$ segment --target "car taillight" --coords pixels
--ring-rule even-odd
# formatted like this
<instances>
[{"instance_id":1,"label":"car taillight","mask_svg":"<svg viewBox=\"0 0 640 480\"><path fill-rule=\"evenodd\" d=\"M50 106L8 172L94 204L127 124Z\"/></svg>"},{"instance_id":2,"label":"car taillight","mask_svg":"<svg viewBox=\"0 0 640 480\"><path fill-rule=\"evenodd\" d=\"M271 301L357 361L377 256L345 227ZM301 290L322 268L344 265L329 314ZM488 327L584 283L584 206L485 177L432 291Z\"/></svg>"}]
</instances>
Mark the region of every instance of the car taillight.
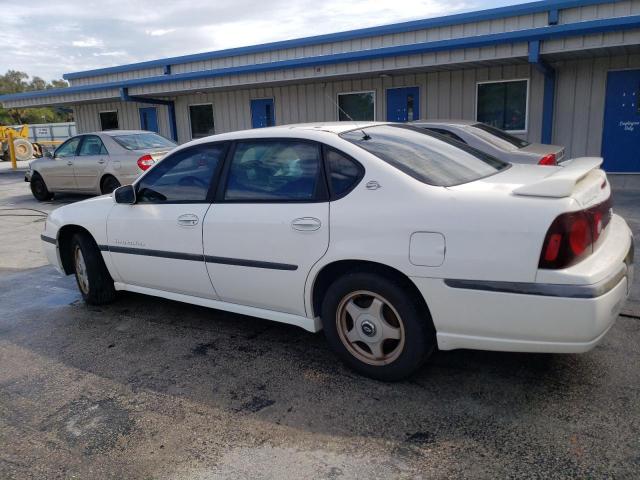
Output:
<instances>
[{"instance_id":1,"label":"car taillight","mask_svg":"<svg viewBox=\"0 0 640 480\"><path fill-rule=\"evenodd\" d=\"M137 162L138 167L142 170L145 171L152 166L155 162L151 155L147 154L145 154L138 159Z\"/></svg>"},{"instance_id":2,"label":"car taillight","mask_svg":"<svg viewBox=\"0 0 640 480\"><path fill-rule=\"evenodd\" d=\"M582 255L592 243L591 229L589 226L589 222L584 214L577 217L579 218L574 218L570 224L569 239L569 243L571 251L576 258Z\"/></svg>"},{"instance_id":3,"label":"car taillight","mask_svg":"<svg viewBox=\"0 0 640 480\"><path fill-rule=\"evenodd\" d=\"M537 163L540 165L553 166L557 166L556 155L552 153L541 158L539 162Z\"/></svg>"},{"instance_id":4,"label":"car taillight","mask_svg":"<svg viewBox=\"0 0 640 480\"><path fill-rule=\"evenodd\" d=\"M611 199L586 210L566 213L558 216L551 225L545 237L539 263L539 268L546 269L559 269L568 267L576 263L582 258L593 252L594 247L598 241L602 232L611 219Z\"/></svg>"}]
</instances>

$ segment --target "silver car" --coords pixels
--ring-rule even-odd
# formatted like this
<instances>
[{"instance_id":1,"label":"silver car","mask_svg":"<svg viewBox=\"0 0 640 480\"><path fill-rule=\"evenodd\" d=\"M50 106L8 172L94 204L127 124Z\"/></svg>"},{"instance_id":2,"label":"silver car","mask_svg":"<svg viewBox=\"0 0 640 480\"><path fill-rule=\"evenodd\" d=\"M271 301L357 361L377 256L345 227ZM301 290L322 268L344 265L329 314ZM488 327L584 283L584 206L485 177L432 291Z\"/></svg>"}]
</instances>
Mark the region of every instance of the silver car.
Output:
<instances>
[{"instance_id":1,"label":"silver car","mask_svg":"<svg viewBox=\"0 0 640 480\"><path fill-rule=\"evenodd\" d=\"M454 140L459 141L506 162L547 165L558 165L563 159L566 151L560 146L534 143L526 141L495 127L475 121L457 120L418 120L410 124L448 137Z\"/></svg>"},{"instance_id":2,"label":"silver car","mask_svg":"<svg viewBox=\"0 0 640 480\"><path fill-rule=\"evenodd\" d=\"M132 183L142 173L175 147L175 143L153 132L133 130L113 130L78 135L70 138L57 148L54 153L31 162L24 179L30 183L32 193L37 200L44 201L51 199L54 193L63 192L71 192L91 194L109 194L118 186Z\"/></svg>"}]
</instances>

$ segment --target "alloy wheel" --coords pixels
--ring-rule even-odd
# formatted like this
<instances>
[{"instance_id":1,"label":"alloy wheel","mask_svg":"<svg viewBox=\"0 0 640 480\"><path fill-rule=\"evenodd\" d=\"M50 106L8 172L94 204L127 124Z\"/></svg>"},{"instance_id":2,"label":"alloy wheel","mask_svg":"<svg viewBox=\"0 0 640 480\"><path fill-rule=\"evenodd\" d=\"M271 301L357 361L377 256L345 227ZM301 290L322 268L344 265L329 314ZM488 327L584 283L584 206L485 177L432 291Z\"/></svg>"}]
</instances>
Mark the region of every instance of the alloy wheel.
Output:
<instances>
[{"instance_id":1,"label":"alloy wheel","mask_svg":"<svg viewBox=\"0 0 640 480\"><path fill-rule=\"evenodd\" d=\"M79 246L76 246L74 254L75 265L75 269L78 282L80 288L84 294L89 294L89 280L86 266L84 258L81 250Z\"/></svg>"},{"instance_id":2,"label":"alloy wheel","mask_svg":"<svg viewBox=\"0 0 640 480\"><path fill-rule=\"evenodd\" d=\"M350 293L343 298L338 306L336 313L336 325L340 339L349 352L359 360L367 364L376 366L389 364L396 360L403 351L405 340L405 329L401 317L391 303L379 294L373 292L361 290Z\"/></svg>"}]
</instances>

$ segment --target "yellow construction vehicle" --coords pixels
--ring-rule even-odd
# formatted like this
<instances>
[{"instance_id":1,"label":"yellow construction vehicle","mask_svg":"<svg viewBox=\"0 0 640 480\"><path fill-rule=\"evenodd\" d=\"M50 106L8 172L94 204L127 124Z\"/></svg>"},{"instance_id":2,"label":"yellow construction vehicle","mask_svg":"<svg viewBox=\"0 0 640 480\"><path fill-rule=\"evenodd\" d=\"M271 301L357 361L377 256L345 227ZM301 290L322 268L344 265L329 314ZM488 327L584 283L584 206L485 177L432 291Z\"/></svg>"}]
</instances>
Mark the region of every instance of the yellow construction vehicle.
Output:
<instances>
[{"instance_id":1,"label":"yellow construction vehicle","mask_svg":"<svg viewBox=\"0 0 640 480\"><path fill-rule=\"evenodd\" d=\"M23 125L19 127L0 126L0 159L5 160L11 160L13 169L17 168L16 161L28 160L34 157L38 158L43 155L42 146L38 143L32 143L29 139L29 125Z\"/></svg>"}]
</instances>

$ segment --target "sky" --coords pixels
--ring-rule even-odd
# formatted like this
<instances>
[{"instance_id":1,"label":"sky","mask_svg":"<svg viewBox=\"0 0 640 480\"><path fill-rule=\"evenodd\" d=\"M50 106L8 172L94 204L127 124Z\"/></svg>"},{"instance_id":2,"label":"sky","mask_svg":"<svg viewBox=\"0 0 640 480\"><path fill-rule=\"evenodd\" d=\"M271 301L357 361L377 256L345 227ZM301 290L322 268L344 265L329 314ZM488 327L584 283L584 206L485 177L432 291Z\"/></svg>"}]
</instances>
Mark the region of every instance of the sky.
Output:
<instances>
[{"instance_id":1,"label":"sky","mask_svg":"<svg viewBox=\"0 0 640 480\"><path fill-rule=\"evenodd\" d=\"M12 68L49 80L60 78L66 73L179 55L196 53L308 36L489 8L525 2L521 0L241 0L84 0L31 0L17 3L13 0L0 0L0 74Z\"/></svg>"}]
</instances>

